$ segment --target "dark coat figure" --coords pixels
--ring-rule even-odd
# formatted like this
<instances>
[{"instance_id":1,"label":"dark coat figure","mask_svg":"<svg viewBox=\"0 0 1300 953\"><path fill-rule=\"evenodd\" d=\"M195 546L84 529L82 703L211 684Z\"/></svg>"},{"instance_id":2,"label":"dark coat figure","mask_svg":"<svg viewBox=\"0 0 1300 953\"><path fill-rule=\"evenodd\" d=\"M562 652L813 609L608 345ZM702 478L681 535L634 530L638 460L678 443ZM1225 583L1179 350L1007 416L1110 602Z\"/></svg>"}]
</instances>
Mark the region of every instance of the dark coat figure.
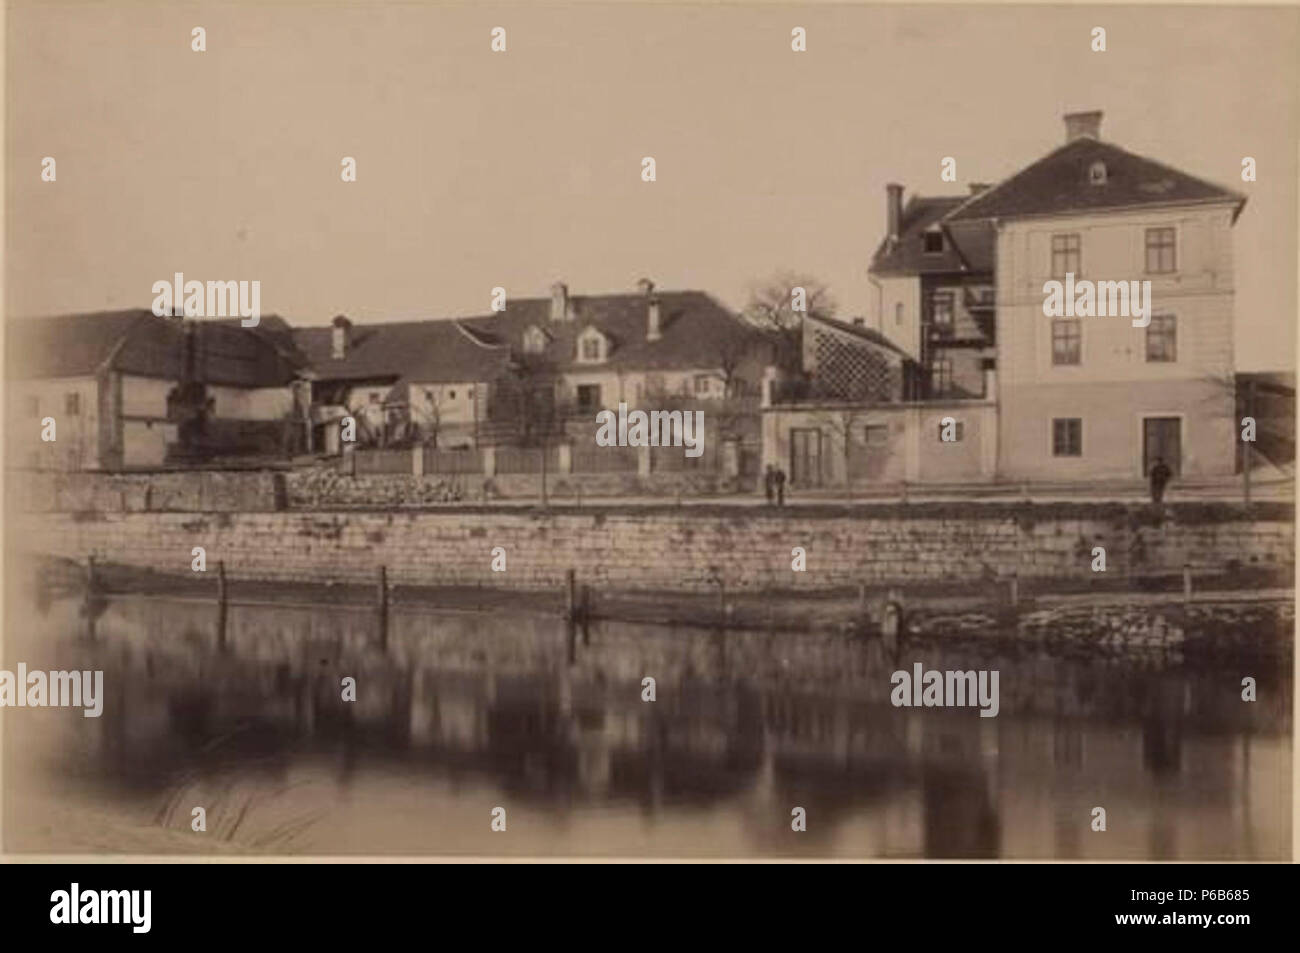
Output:
<instances>
[{"instance_id":1,"label":"dark coat figure","mask_svg":"<svg viewBox=\"0 0 1300 953\"><path fill-rule=\"evenodd\" d=\"M1153 503L1161 503L1166 487L1172 476L1172 471L1164 462L1162 458L1157 458L1149 473L1150 485Z\"/></svg>"},{"instance_id":2,"label":"dark coat figure","mask_svg":"<svg viewBox=\"0 0 1300 953\"><path fill-rule=\"evenodd\" d=\"M764 483L767 503L772 504L774 500L775 490L775 468L773 464L768 464L764 476Z\"/></svg>"},{"instance_id":3,"label":"dark coat figure","mask_svg":"<svg viewBox=\"0 0 1300 953\"><path fill-rule=\"evenodd\" d=\"M776 488L778 506L784 506L784 495L786 479L786 475L784 471L778 467L775 472L774 477Z\"/></svg>"}]
</instances>

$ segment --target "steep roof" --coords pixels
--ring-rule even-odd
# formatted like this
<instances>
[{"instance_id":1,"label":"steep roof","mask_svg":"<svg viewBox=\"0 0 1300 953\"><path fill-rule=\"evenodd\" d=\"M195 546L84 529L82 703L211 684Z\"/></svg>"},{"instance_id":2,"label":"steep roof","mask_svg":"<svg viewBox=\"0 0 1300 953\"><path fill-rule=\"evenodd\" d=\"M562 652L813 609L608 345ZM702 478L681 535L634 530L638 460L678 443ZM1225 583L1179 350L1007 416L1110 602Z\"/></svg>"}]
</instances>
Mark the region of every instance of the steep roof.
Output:
<instances>
[{"instance_id":1,"label":"steep roof","mask_svg":"<svg viewBox=\"0 0 1300 953\"><path fill-rule=\"evenodd\" d=\"M176 320L157 316L145 308L11 320L7 325L6 370L10 379L38 379L94 376L102 367L138 376L177 380L184 376L187 358L187 330ZM194 332L195 377L207 383L249 387L280 386L293 378L293 367L266 339L220 321L206 322L200 320L190 325Z\"/></svg>"},{"instance_id":2,"label":"steep roof","mask_svg":"<svg viewBox=\"0 0 1300 953\"><path fill-rule=\"evenodd\" d=\"M1235 216L1244 204L1245 196L1089 136L1082 136L1058 148L997 185L969 199L946 215L947 222L1064 214L1136 207L1236 202ZM1105 165L1105 184L1091 184L1090 168L1098 161Z\"/></svg>"},{"instance_id":3,"label":"steep roof","mask_svg":"<svg viewBox=\"0 0 1300 953\"><path fill-rule=\"evenodd\" d=\"M705 293L697 291L656 292L660 305L660 339L648 340L648 299L641 293L568 297L572 317L558 322L550 319L551 298L508 298L505 312L462 318L353 326L350 346L342 360L332 358L331 328L306 328L294 332L295 341L319 378L339 380L408 380L412 382L469 382L491 380L514 358L524 353L523 336L535 325L548 335L541 358L557 370L587 369L656 370L714 367L736 355L737 350L766 343L764 334L741 321ZM612 344L607 360L596 364L577 363L577 339L588 327L596 327Z\"/></svg>"},{"instance_id":4,"label":"steep roof","mask_svg":"<svg viewBox=\"0 0 1300 953\"><path fill-rule=\"evenodd\" d=\"M630 370L660 370L714 367L743 349L762 345L767 340L761 332L740 320L705 292L691 290L654 292L660 303L660 338L651 342L648 338L648 299L640 293L569 297L573 312L572 320L554 321L550 320L550 298L508 300L506 312L465 320L467 326L499 335L521 349L523 336L529 327L538 326L550 336L543 356L560 370L594 367ZM608 359L596 366L576 362L576 338L592 325L613 342Z\"/></svg>"},{"instance_id":5,"label":"steep roof","mask_svg":"<svg viewBox=\"0 0 1300 953\"><path fill-rule=\"evenodd\" d=\"M913 195L901 212L898 242L890 242L888 235L881 242L872 258L870 273L882 275L910 275L991 270L994 256L995 236L992 227L984 222L946 231L943 252L927 253L924 248L924 234L933 227L943 228L945 216L968 201L964 196L921 197Z\"/></svg>"},{"instance_id":6,"label":"steep roof","mask_svg":"<svg viewBox=\"0 0 1300 953\"><path fill-rule=\"evenodd\" d=\"M819 322L840 331L854 336L884 349L895 352L905 358L911 359L907 353L879 332L866 326L847 323L830 317L809 315L804 319L808 322Z\"/></svg>"},{"instance_id":7,"label":"steep roof","mask_svg":"<svg viewBox=\"0 0 1300 953\"><path fill-rule=\"evenodd\" d=\"M173 367L171 354L174 337L179 336L165 319L156 317L149 310L135 310L75 314L10 320L7 325L6 372L11 379L36 379L92 376L112 358L115 367L128 372L164 377Z\"/></svg>"},{"instance_id":8,"label":"steep roof","mask_svg":"<svg viewBox=\"0 0 1300 953\"><path fill-rule=\"evenodd\" d=\"M352 326L350 344L343 358L337 359L332 356L332 328L301 328L292 332L295 343L319 378L329 380L395 380L402 378L415 382L474 382L494 379L508 362L511 353L503 341L495 341L462 326L458 320L429 320Z\"/></svg>"}]
</instances>

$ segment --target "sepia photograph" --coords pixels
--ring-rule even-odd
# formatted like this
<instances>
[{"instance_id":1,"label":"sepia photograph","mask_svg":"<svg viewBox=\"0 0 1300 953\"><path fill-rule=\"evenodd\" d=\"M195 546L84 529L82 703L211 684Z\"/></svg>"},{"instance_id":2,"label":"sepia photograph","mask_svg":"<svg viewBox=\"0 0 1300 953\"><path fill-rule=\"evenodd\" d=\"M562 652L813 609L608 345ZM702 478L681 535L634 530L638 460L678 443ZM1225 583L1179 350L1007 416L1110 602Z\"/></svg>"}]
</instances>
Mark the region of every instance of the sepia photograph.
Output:
<instances>
[{"instance_id":1,"label":"sepia photograph","mask_svg":"<svg viewBox=\"0 0 1300 953\"><path fill-rule=\"evenodd\" d=\"M110 862L929 862L1292 862L1294 828L1295 432L1300 110L1300 7L817 3L15 2L4 9L3 635L0 848L9 862L84 864L32 917L149 932L148 896L110 904ZM1156 881L1129 871L1122 899L1094 913L1234 917L1234 875L1160 878L1198 897L1128 896Z\"/></svg>"}]
</instances>

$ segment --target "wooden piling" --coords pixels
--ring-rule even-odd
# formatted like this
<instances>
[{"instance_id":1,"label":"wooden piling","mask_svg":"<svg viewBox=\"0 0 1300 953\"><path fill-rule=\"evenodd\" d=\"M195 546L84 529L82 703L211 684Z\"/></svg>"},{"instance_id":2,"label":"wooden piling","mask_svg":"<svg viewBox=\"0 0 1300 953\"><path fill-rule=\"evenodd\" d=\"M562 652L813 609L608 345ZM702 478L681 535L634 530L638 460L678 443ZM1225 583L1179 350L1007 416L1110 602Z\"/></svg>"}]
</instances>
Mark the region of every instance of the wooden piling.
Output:
<instances>
[{"instance_id":1,"label":"wooden piling","mask_svg":"<svg viewBox=\"0 0 1300 953\"><path fill-rule=\"evenodd\" d=\"M1018 575L1016 572L1012 572L1009 579L1009 597L1011 606L1014 608L1018 606L1019 598L1019 592Z\"/></svg>"},{"instance_id":2,"label":"wooden piling","mask_svg":"<svg viewBox=\"0 0 1300 953\"><path fill-rule=\"evenodd\" d=\"M381 648L386 648L388 639L388 588L386 570L386 566L380 565L377 572L377 608L379 641Z\"/></svg>"},{"instance_id":3,"label":"wooden piling","mask_svg":"<svg viewBox=\"0 0 1300 953\"><path fill-rule=\"evenodd\" d=\"M575 620L577 612L577 603L576 570L569 568L566 572L566 618L570 620Z\"/></svg>"},{"instance_id":4,"label":"wooden piling","mask_svg":"<svg viewBox=\"0 0 1300 953\"><path fill-rule=\"evenodd\" d=\"M225 651L227 644L228 592L224 561L220 559L217 563L217 646L219 651Z\"/></svg>"},{"instance_id":5,"label":"wooden piling","mask_svg":"<svg viewBox=\"0 0 1300 953\"><path fill-rule=\"evenodd\" d=\"M582 639L584 647L589 645L591 609L592 602L591 597L591 587L587 584L582 585L582 595L580 615L581 617Z\"/></svg>"},{"instance_id":6,"label":"wooden piling","mask_svg":"<svg viewBox=\"0 0 1300 953\"><path fill-rule=\"evenodd\" d=\"M95 559L93 555L88 555L86 566L86 583L82 609L85 619L86 630L85 635L88 640L93 640L95 636L96 619L99 611L97 590L98 584L96 573Z\"/></svg>"},{"instance_id":7,"label":"wooden piling","mask_svg":"<svg viewBox=\"0 0 1300 953\"><path fill-rule=\"evenodd\" d=\"M1191 566L1190 562L1185 562L1183 568L1183 587L1184 601L1189 603L1192 599L1193 591L1193 586Z\"/></svg>"}]
</instances>

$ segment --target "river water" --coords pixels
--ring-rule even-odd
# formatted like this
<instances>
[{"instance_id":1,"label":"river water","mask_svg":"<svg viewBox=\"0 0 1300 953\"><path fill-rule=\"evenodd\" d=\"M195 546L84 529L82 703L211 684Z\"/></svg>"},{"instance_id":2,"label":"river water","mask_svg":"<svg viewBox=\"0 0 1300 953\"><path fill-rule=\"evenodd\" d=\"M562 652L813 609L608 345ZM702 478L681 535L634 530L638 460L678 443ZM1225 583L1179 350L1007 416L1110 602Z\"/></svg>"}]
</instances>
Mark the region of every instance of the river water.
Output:
<instances>
[{"instance_id":1,"label":"river water","mask_svg":"<svg viewBox=\"0 0 1300 953\"><path fill-rule=\"evenodd\" d=\"M6 667L104 670L103 717L87 719L76 709L6 709L4 840L10 851L336 855L399 855L936 858L1287 859L1291 852L1291 661L1243 658L1198 665L1161 653L1078 659L1004 642L903 643L893 655L877 641L834 634L731 631L601 622L573 635L563 620L524 612L468 613L392 608L387 643L380 644L373 612L333 606L231 606L221 645L212 603L133 596L109 600L89 640L74 600L10 612ZM975 708L897 708L890 705L891 673L919 661L928 669L999 671L1000 714L982 719ZM1257 679L1258 701L1240 699L1244 676ZM343 678L355 679L356 701L343 701ZM644 678L655 678L655 701L642 700ZM205 811L206 831L191 830L196 806ZM807 830L791 830L794 809L803 808ZM495 808L504 808L505 831L491 829ZM1093 830L1096 807L1105 808L1106 830Z\"/></svg>"}]
</instances>

